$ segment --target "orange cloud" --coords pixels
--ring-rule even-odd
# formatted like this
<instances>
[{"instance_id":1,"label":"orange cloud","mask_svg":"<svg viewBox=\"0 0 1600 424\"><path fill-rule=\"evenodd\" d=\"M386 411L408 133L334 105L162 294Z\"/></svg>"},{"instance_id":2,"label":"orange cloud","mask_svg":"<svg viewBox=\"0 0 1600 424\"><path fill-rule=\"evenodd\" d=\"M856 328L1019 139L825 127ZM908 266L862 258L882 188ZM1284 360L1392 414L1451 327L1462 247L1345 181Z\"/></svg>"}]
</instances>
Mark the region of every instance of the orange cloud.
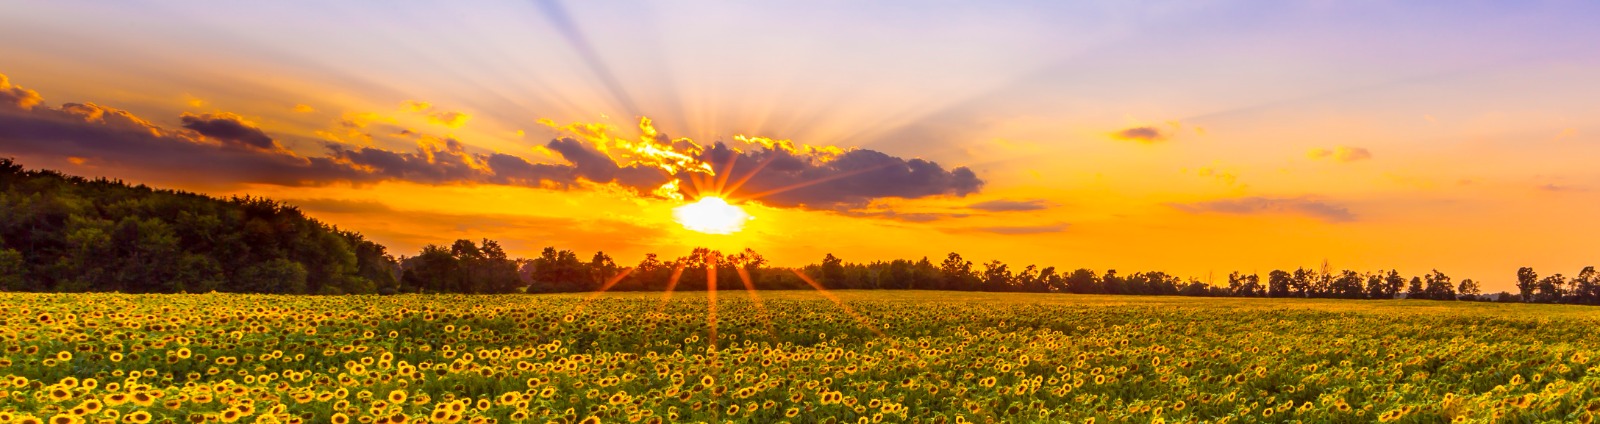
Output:
<instances>
[{"instance_id":1,"label":"orange cloud","mask_svg":"<svg viewBox=\"0 0 1600 424\"><path fill-rule=\"evenodd\" d=\"M1187 213L1217 213L1241 215L1274 214L1289 214L1306 216L1333 223L1351 222L1356 220L1357 216L1344 206L1304 197L1295 198L1244 197L1244 198L1215 200L1189 203L1169 203L1168 206Z\"/></svg>"},{"instance_id":2,"label":"orange cloud","mask_svg":"<svg viewBox=\"0 0 1600 424\"><path fill-rule=\"evenodd\" d=\"M429 121L435 124L446 126L452 128L458 128L464 125L471 116L462 112L435 112L427 114Z\"/></svg>"},{"instance_id":3,"label":"orange cloud","mask_svg":"<svg viewBox=\"0 0 1600 424\"><path fill-rule=\"evenodd\" d=\"M1319 160L1324 159L1329 159L1343 163L1347 163L1370 159L1374 157L1369 150L1361 147L1339 146L1333 149L1317 148L1313 149L1308 152L1308 157Z\"/></svg>"},{"instance_id":4,"label":"orange cloud","mask_svg":"<svg viewBox=\"0 0 1600 424\"><path fill-rule=\"evenodd\" d=\"M13 86L6 75L0 74L0 99L23 110L27 110L42 103L43 99L37 92L25 89L19 86Z\"/></svg>"},{"instance_id":5,"label":"orange cloud","mask_svg":"<svg viewBox=\"0 0 1600 424\"><path fill-rule=\"evenodd\" d=\"M1113 139L1146 143L1154 143L1164 141L1168 139L1169 135L1159 128L1154 126L1139 126L1121 130L1110 134Z\"/></svg>"}]
</instances>

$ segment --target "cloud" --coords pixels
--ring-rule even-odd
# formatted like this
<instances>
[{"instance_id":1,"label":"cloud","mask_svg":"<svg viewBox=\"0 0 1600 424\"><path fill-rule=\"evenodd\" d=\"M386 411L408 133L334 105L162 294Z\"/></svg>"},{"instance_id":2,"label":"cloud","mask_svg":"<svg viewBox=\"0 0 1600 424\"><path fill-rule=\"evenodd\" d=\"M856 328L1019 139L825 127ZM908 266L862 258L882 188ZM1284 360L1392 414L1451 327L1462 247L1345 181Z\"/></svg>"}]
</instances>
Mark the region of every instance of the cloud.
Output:
<instances>
[{"instance_id":1,"label":"cloud","mask_svg":"<svg viewBox=\"0 0 1600 424\"><path fill-rule=\"evenodd\" d=\"M768 205L822 209L865 206L870 200L881 198L919 198L943 195L963 196L978 192L984 184L970 168L960 167L947 170L937 163L917 158L906 159L867 149L855 149L841 152L794 149L780 145L744 152L735 150L720 142L703 153L702 158L720 173L730 169L729 178L738 179L748 178L735 195L749 195ZM684 187L693 184L683 172Z\"/></svg>"},{"instance_id":2,"label":"cloud","mask_svg":"<svg viewBox=\"0 0 1600 424\"><path fill-rule=\"evenodd\" d=\"M24 110L30 109L34 106L42 103L42 97L36 92L32 90L28 90L18 86L13 86L6 75L0 73L0 101L4 101L7 105Z\"/></svg>"},{"instance_id":3,"label":"cloud","mask_svg":"<svg viewBox=\"0 0 1600 424\"><path fill-rule=\"evenodd\" d=\"M1291 214L1307 216L1329 222L1339 223L1355 221L1358 217L1346 207L1308 198L1283 198L1248 197L1235 199L1227 199L1189 203L1172 203L1168 205L1186 213L1218 213L1244 215L1269 214Z\"/></svg>"},{"instance_id":4,"label":"cloud","mask_svg":"<svg viewBox=\"0 0 1600 424\"><path fill-rule=\"evenodd\" d=\"M1164 141L1170 137L1159 128L1152 126L1141 126L1124 129L1110 134L1112 138L1120 140L1141 142L1142 143L1152 143Z\"/></svg>"},{"instance_id":5,"label":"cloud","mask_svg":"<svg viewBox=\"0 0 1600 424\"><path fill-rule=\"evenodd\" d=\"M410 112L424 112L432 109L433 105L428 102L412 100L408 100L401 103L401 109Z\"/></svg>"},{"instance_id":6,"label":"cloud","mask_svg":"<svg viewBox=\"0 0 1600 424\"><path fill-rule=\"evenodd\" d=\"M1584 192L1588 191L1587 189L1568 185L1560 185L1552 183L1549 183L1538 186L1537 188L1542 191L1554 193Z\"/></svg>"},{"instance_id":7,"label":"cloud","mask_svg":"<svg viewBox=\"0 0 1600 424\"><path fill-rule=\"evenodd\" d=\"M429 121L435 124L454 128L458 128L464 125L467 120L470 119L470 115L462 112L435 112L427 114Z\"/></svg>"},{"instance_id":8,"label":"cloud","mask_svg":"<svg viewBox=\"0 0 1600 424\"><path fill-rule=\"evenodd\" d=\"M224 143L265 150L282 149L271 137L238 115L224 112L215 114L197 115L185 113L180 117L183 127L193 130L207 137Z\"/></svg>"},{"instance_id":9,"label":"cloud","mask_svg":"<svg viewBox=\"0 0 1600 424\"><path fill-rule=\"evenodd\" d=\"M1051 202L1043 199L1011 200L1004 200L1002 199L975 203L967 206L966 208L991 212L1003 212L1026 211L1045 210L1055 205Z\"/></svg>"},{"instance_id":10,"label":"cloud","mask_svg":"<svg viewBox=\"0 0 1600 424\"><path fill-rule=\"evenodd\" d=\"M316 181L357 178L360 172L333 163L326 158L305 158L280 149L261 149L261 145L276 146L252 137L249 130L235 134L217 130L211 125L201 125L203 129L216 135L232 135L236 137L213 138L191 129L167 130L124 110L87 103L68 103L58 107L44 106L42 102L21 102L13 100L0 104L0 151L25 157L32 155L62 158L73 158L102 167L158 172L164 177L179 181L234 183L250 182L286 185L301 185ZM13 95L20 90L4 90ZM34 96L13 96L38 99Z\"/></svg>"},{"instance_id":11,"label":"cloud","mask_svg":"<svg viewBox=\"0 0 1600 424\"><path fill-rule=\"evenodd\" d=\"M293 112L300 113L311 113L316 111L316 109L309 105L303 104L296 104L292 109Z\"/></svg>"},{"instance_id":12,"label":"cloud","mask_svg":"<svg viewBox=\"0 0 1600 424\"><path fill-rule=\"evenodd\" d=\"M971 216L970 214L960 213L905 212L900 212L892 210L864 210L843 209L834 211L845 216L888 219L898 221L921 223L957 218L963 218Z\"/></svg>"},{"instance_id":13,"label":"cloud","mask_svg":"<svg viewBox=\"0 0 1600 424\"><path fill-rule=\"evenodd\" d=\"M225 112L179 116L183 129L166 129L125 111L88 103L45 107L37 93L14 86L0 76L0 152L93 161L97 166L153 173L168 181L203 182L223 185L250 183L285 185L322 185L339 182L358 184L397 180L428 184L498 184L569 190L580 183L613 184L649 195L675 179L681 187L691 187L691 175L706 175L682 171L692 165L729 173L720 179L744 181L738 192L772 206L835 210L863 207L878 198L918 198L943 195L964 196L978 191L985 183L966 167L948 169L926 159L906 159L867 149L812 148L765 140L741 151L719 142L707 150L686 139L673 140L644 127L648 143L635 143L645 155L625 158L619 146L608 146L589 139L560 138L541 146L568 163L534 163L513 154L472 152L459 139L414 133L419 145L414 151L397 151L371 146L356 147L326 142L324 155L303 156L283 148L271 135L237 115ZM375 114L346 114L339 124L352 132L389 119ZM432 107L418 101L405 107ZM577 134L589 138L596 133Z\"/></svg>"},{"instance_id":14,"label":"cloud","mask_svg":"<svg viewBox=\"0 0 1600 424\"><path fill-rule=\"evenodd\" d=\"M409 100L401 103L401 110L405 112L424 113L427 117L428 121L434 124L445 126L452 128L458 128L464 125L471 117L468 113L453 111L435 111L432 103L423 101Z\"/></svg>"},{"instance_id":15,"label":"cloud","mask_svg":"<svg viewBox=\"0 0 1600 424\"><path fill-rule=\"evenodd\" d=\"M1227 185L1232 185L1237 183L1238 179L1238 175L1230 171L1222 170L1210 167L1203 167L1197 170L1197 175L1204 177L1210 177Z\"/></svg>"},{"instance_id":16,"label":"cloud","mask_svg":"<svg viewBox=\"0 0 1600 424\"><path fill-rule=\"evenodd\" d=\"M1343 163L1347 163L1370 159L1373 157L1369 150L1361 147L1339 146L1332 149L1316 148L1309 151L1307 156L1313 159L1329 159Z\"/></svg>"}]
</instances>

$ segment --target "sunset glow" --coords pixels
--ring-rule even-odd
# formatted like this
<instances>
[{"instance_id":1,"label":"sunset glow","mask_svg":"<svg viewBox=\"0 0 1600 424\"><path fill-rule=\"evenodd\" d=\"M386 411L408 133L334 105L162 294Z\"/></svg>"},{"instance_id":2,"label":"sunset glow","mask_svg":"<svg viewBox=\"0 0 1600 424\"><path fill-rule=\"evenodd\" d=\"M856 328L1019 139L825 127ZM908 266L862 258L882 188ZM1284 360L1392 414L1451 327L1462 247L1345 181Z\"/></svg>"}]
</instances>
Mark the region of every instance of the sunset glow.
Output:
<instances>
[{"instance_id":1,"label":"sunset glow","mask_svg":"<svg viewBox=\"0 0 1600 424\"><path fill-rule=\"evenodd\" d=\"M0 23L0 154L28 167L223 196L263 196L289 202L311 216L370 237L397 253L412 254L428 244L494 236L514 256L535 257L546 245L607 254L630 265L648 253L679 256L696 246L758 250L776 264L801 266L831 253L854 262L943 256L954 251L977 261L1165 272L1218 284L1228 272L1317 266L1420 275L1434 269L1482 281L1486 290L1511 290L1518 266L1572 273L1594 261L1592 243L1600 232L1600 87L1595 4L1285 2L1163 3L1098 2L963 4L882 3L786 4L527 2L470 7L410 2L377 9L347 2L200 3L181 6L73 1L15 3Z\"/></svg>"}]
</instances>

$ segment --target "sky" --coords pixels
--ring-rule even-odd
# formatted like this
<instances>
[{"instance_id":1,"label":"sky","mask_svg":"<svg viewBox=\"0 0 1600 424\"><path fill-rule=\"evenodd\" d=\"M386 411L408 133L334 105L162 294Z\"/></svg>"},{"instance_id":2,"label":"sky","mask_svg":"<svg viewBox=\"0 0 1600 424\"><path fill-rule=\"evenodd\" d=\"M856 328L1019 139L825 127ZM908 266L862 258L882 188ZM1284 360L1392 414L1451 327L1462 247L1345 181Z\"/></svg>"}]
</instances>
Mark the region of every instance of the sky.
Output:
<instances>
[{"instance_id":1,"label":"sky","mask_svg":"<svg viewBox=\"0 0 1600 424\"><path fill-rule=\"evenodd\" d=\"M534 256L547 245L589 254L600 249L627 264L650 252L676 258L697 246L761 252L776 265L811 264L830 252L851 262L960 255L975 262L1163 272L1224 284L1228 273L1315 267L1421 274L1436 269L1494 290L1512 290L1517 267L1571 275L1600 257L1600 77L1600 4L1591 2L1187 1L979 2L628 2L98 2L68 0L8 4L0 15L0 155L34 167L211 194L267 196L296 205L313 217L361 233L402 255L462 238L499 240L513 255ZM710 194L728 197L751 216L737 233L708 235L678 225L673 209Z\"/></svg>"}]
</instances>

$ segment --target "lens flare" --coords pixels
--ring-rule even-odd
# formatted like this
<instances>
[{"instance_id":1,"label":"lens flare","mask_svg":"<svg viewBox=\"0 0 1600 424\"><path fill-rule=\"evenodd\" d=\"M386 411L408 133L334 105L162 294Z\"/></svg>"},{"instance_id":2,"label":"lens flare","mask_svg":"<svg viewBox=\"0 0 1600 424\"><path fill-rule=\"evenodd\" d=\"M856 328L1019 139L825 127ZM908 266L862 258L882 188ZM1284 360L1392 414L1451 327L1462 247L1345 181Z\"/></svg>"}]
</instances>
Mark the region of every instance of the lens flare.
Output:
<instances>
[{"instance_id":1,"label":"lens flare","mask_svg":"<svg viewBox=\"0 0 1600 424\"><path fill-rule=\"evenodd\" d=\"M687 229L708 234L730 234L741 231L746 221L753 219L740 207L730 204L721 197L709 196L703 197L693 203L673 208L674 219Z\"/></svg>"}]
</instances>

